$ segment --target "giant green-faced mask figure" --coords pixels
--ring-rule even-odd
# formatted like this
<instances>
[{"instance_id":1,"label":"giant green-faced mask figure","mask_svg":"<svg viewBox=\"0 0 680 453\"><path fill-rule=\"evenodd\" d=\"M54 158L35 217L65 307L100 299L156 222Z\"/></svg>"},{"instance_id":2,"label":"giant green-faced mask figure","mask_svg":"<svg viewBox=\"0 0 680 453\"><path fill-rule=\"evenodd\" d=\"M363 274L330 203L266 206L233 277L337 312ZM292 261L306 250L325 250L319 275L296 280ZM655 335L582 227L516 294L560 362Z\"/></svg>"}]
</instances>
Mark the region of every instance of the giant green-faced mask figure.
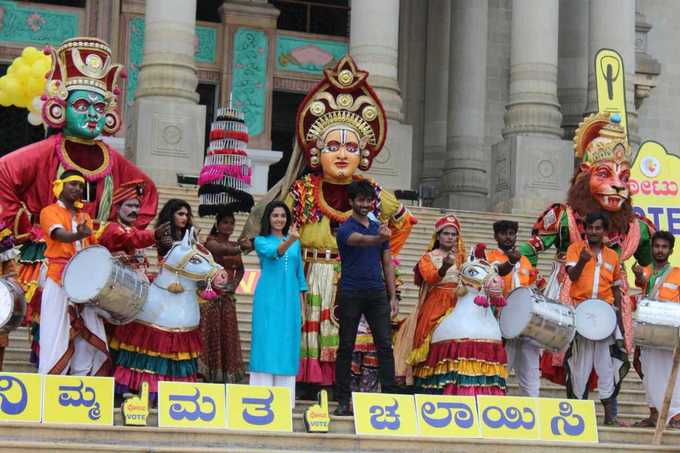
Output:
<instances>
[{"instance_id":1,"label":"giant green-faced mask figure","mask_svg":"<svg viewBox=\"0 0 680 453\"><path fill-rule=\"evenodd\" d=\"M82 90L75 90L69 94L66 105L66 119L64 130L65 135L88 139L93 139L100 135L105 124L105 116L107 104L103 95L92 91Z\"/></svg>"}]
</instances>

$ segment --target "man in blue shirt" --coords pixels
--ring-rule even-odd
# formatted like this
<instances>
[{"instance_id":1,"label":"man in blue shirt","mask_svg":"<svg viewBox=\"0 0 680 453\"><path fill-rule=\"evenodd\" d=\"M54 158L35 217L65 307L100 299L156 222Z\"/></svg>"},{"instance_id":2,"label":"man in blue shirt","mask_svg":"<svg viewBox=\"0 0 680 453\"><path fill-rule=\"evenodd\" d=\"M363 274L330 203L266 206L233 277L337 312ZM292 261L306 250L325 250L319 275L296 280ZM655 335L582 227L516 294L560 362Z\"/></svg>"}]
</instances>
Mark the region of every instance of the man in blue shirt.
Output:
<instances>
[{"instance_id":1,"label":"man in blue shirt","mask_svg":"<svg viewBox=\"0 0 680 453\"><path fill-rule=\"evenodd\" d=\"M390 318L398 312L398 300L396 296L394 274L389 245L390 231L387 225L371 220L368 215L374 207L376 195L373 185L368 180L358 180L347 186L349 203L352 208L352 215L339 228L336 236L341 262L341 277L338 285L339 327L339 344L336 360L336 398L339 404L334 415L353 415L350 403L351 357L355 342L359 320L363 314L368 322L373 335L379 362L379 375L382 391L386 393L392 392L395 386L393 353L391 339L391 329Z\"/></svg>"}]
</instances>

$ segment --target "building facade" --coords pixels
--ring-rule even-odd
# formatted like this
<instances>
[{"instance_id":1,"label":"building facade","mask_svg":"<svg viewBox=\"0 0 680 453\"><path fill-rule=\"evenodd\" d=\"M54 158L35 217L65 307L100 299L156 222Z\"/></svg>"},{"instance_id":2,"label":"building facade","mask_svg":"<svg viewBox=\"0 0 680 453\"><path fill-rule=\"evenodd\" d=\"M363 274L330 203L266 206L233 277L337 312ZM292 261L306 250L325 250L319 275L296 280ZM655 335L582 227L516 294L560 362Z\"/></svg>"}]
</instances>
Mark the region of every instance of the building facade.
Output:
<instances>
[{"instance_id":1,"label":"building facade","mask_svg":"<svg viewBox=\"0 0 680 453\"><path fill-rule=\"evenodd\" d=\"M624 58L629 131L633 143L652 139L664 144L671 153L680 154L680 121L673 108L680 102L680 65L674 45L680 41L680 6L673 0L135 0L55 0L31 2L0 0L0 62L5 67L28 45L56 44L72 35L94 35L111 42L116 60L128 67L123 107L126 126L115 143L160 183L175 183L177 173L197 174L203 157L206 135L216 107L231 102L245 110L258 191L264 191L283 175L293 146L295 112L305 93L318 81L323 70L349 51L361 68L367 70L388 114L388 142L369 173L389 188L418 190L424 202L440 207L477 210L534 211L563 198L574 166L571 138L580 119L596 108L592 60L596 51L604 47L617 50ZM41 130L30 127L17 109L0 107L3 154L43 134Z\"/></svg>"}]
</instances>

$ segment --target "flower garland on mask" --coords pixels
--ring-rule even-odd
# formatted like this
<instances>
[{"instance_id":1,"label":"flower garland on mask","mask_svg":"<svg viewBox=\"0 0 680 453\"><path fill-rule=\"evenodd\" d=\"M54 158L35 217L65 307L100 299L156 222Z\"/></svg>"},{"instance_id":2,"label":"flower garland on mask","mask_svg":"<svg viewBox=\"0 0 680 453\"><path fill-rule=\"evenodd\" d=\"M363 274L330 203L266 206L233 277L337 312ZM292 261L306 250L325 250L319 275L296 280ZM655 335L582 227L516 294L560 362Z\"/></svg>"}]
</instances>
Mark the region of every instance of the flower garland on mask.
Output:
<instances>
[{"instance_id":1,"label":"flower garland on mask","mask_svg":"<svg viewBox=\"0 0 680 453\"><path fill-rule=\"evenodd\" d=\"M321 187L323 180L322 176L315 174L308 174L294 183L290 192L294 200L293 216L297 225L303 225L307 223L315 223L326 217L338 223L342 223L347 220L351 214L351 209L348 213L343 213L332 208L324 200ZM381 208L380 193L382 189L374 180L357 176L353 176L353 180L367 179L371 183L374 188L376 196L373 212L379 219Z\"/></svg>"}]
</instances>

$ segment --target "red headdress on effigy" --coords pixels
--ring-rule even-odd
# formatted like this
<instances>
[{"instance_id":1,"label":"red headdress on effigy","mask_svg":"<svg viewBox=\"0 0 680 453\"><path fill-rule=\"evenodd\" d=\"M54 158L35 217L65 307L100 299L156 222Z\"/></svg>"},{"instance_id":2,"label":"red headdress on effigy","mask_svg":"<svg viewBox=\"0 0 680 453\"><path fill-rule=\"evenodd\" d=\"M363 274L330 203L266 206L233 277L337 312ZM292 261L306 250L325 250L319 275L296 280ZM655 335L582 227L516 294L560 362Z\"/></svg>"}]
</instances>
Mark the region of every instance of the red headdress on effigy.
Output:
<instances>
[{"instance_id":1,"label":"red headdress on effigy","mask_svg":"<svg viewBox=\"0 0 680 453\"><path fill-rule=\"evenodd\" d=\"M52 55L52 68L46 77L47 81L42 114L45 123L54 128L62 128L66 120L66 102L69 92L76 90L84 90L96 92L104 96L107 103L106 120L102 133L110 136L121 128L118 98L121 92L119 87L120 79L127 77L123 66L112 62L112 53L108 44L100 39L89 37L77 37L65 41L57 48L47 47L44 53Z\"/></svg>"},{"instance_id":2,"label":"red headdress on effigy","mask_svg":"<svg viewBox=\"0 0 680 453\"><path fill-rule=\"evenodd\" d=\"M367 82L368 73L357 69L356 64L350 56L345 56L340 60L335 68L324 70L324 78L314 89L310 91L298 109L296 125L296 134L298 142L305 156L308 166L317 171L320 167L320 150L318 145L330 131L340 128L349 128L357 134L360 143L361 157L359 168L364 171L369 169L373 160L380 152L385 142L387 126L385 111L376 94Z\"/></svg>"}]
</instances>

